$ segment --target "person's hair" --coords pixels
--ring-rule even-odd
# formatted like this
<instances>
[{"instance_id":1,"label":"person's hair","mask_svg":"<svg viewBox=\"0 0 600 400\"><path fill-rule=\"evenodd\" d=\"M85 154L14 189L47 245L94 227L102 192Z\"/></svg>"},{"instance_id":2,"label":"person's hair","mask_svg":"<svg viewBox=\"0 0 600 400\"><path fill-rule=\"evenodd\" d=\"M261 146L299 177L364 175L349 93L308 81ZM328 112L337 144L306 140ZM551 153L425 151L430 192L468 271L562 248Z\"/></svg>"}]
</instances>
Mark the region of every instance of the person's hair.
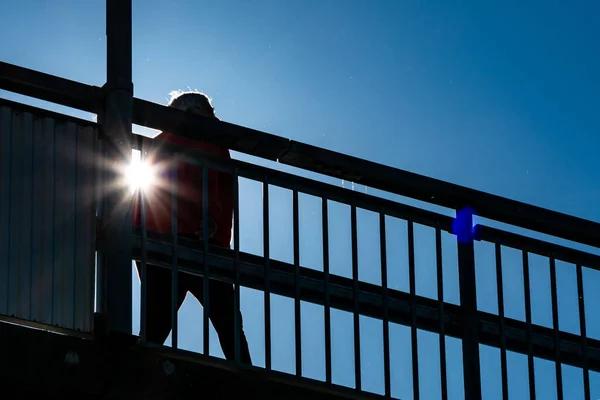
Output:
<instances>
[{"instance_id":1,"label":"person's hair","mask_svg":"<svg viewBox=\"0 0 600 400\"><path fill-rule=\"evenodd\" d=\"M169 101L168 106L176 108L185 111L201 108L202 109L210 112L215 117L215 112L212 103L212 99L202 92L196 91L190 91L186 92L179 90L170 92L171 99Z\"/></svg>"}]
</instances>

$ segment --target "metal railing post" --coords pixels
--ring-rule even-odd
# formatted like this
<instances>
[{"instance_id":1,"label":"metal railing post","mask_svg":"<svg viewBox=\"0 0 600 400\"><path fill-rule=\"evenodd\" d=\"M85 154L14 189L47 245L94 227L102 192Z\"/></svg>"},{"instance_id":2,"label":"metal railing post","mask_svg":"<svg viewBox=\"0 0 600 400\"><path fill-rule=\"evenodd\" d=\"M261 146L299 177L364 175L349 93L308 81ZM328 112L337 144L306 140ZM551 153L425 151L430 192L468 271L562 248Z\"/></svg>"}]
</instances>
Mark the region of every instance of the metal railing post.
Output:
<instances>
[{"instance_id":1,"label":"metal railing post","mask_svg":"<svg viewBox=\"0 0 600 400\"><path fill-rule=\"evenodd\" d=\"M465 399L478 400L482 398L481 385L478 325L474 247L473 213L469 208L458 210L455 222L454 231L457 237L459 270L460 300L462 319L463 339L462 343L463 361L464 387Z\"/></svg>"},{"instance_id":2,"label":"metal railing post","mask_svg":"<svg viewBox=\"0 0 600 400\"><path fill-rule=\"evenodd\" d=\"M107 71L107 81L104 87L104 103L98 119L101 125L103 136L102 166L100 183L102 193L100 213L101 230L100 235L102 246L98 259L99 277L101 275L103 291L100 311L105 316L108 332L130 335L132 328L132 233L131 198L123 176L123 169L131 161L132 147L132 115L133 95L132 72L132 0L106 0Z\"/></svg>"}]
</instances>

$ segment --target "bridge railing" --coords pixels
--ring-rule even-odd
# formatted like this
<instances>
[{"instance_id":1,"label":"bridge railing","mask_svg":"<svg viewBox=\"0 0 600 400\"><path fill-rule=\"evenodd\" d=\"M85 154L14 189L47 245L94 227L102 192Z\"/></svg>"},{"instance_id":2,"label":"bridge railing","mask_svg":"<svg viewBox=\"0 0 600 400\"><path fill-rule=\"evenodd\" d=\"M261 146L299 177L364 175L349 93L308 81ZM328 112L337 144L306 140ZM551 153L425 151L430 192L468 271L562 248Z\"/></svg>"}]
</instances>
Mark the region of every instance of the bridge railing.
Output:
<instances>
[{"instance_id":1,"label":"bridge railing","mask_svg":"<svg viewBox=\"0 0 600 400\"><path fill-rule=\"evenodd\" d=\"M153 159L175 159L201 166L206 177L209 170L223 171L233 175L234 210L233 249L223 249L168 235L139 231L135 232L134 257L138 261L234 283L239 304L239 286L245 286L264 292L265 338L265 367L271 369L271 343L270 294L294 298L295 342L295 374L302 377L302 344L300 302L311 302L324 307L325 363L325 382L332 384L331 339L331 308L342 310L353 314L354 362L354 387L360 391L362 384L361 347L366 341L360 337L360 315L382 320L384 367L385 395L392 396L391 359L389 329L390 323L410 326L411 332L413 394L418 395L420 382L417 331L422 330L436 333L439 338L440 387L444 399L447 395L445 336L462 339L463 349L471 345L476 348L476 360L467 350L463 350L463 360L477 369L477 377L469 376L465 365L465 388L479 378L480 363L478 349L481 344L499 348L501 353L503 391L508 389L506 351L528 355L529 389L535 394L534 358L555 361L558 391L562 391L561 365L570 365L583 369L585 390L589 394L589 369L600 369L600 342L585 335L585 310L582 275L583 268L600 269L600 256L487 226L477 225L473 231L474 237L458 240L460 218L455 218L291 174L236 160L229 160L159 141L138 137L136 148ZM239 179L251 180L262 185L262 227L255 227L256 232L262 232L263 256L240 252L239 204L245 200L239 196ZM269 189L274 186L290 191L292 195L292 220L278 223L292 226L293 263L285 263L270 258L270 235ZM314 196L321 204L321 232L309 232L322 238L322 272L300 264L300 234L299 197L303 195ZM329 267L331 235L329 231L328 205L334 202L344 204L350 208L351 277L332 274ZM561 284L556 278L556 260L576 265L579 318L581 322L581 334L564 331L558 324L559 316L557 291ZM530 269L529 259L533 255L547 257L550 270L553 325L548 327L532 323ZM465 307L466 302L476 305L477 290L475 286L476 252L480 242L493 245L498 309L495 313ZM377 214L379 224L378 229L368 234L379 238L379 256L370 268L380 268L381 284L368 283L359 277L358 237L357 214L364 210ZM435 253L437 292L434 298L417 294L415 251L415 226L425 226L434 230L435 246L427 250ZM505 317L502 251L505 247L521 253L525 318L521 320ZM400 266L387 264L387 249L401 243L389 243L385 222L390 218L404 220L407 226L408 266L408 291L392 289L387 281L391 270ZM459 305L444 301L444 260L442 248L442 235L451 235L458 249ZM177 318L175 313L172 345L177 346ZM210 354L208 336L204 333L203 354ZM470 322L475 325L474 332L465 331ZM203 190L203 203L207 204L208 192ZM204 313L204 328L208 327L208 314ZM176 220L176 208L171 219Z\"/></svg>"},{"instance_id":2,"label":"bridge railing","mask_svg":"<svg viewBox=\"0 0 600 400\"><path fill-rule=\"evenodd\" d=\"M131 145L142 152L185 161L232 174L236 204L234 221L239 221L239 179L252 180L262 185L262 255L240 252L239 223L234 224L234 249L198 247L197 242L179 238L173 247L173 236L134 230L133 259L171 268L175 256L180 271L230 282L240 286L253 288L264 292L265 334L265 367L271 369L270 293L293 298L295 303L294 320L301 326L298 304L304 301L324 306L326 383L332 383L331 336L331 308L352 313L354 322L355 388L361 388L363 371L361 360L360 315L382 320L385 394L392 395L393 381L389 368L394 357L389 348L389 323L409 326L415 340L417 329L439 334L441 392L447 391L445 335L466 341L464 329L466 314L461 302L444 302L444 271L446 261L442 251L442 237L452 237L457 247L463 245L456 238L456 219L440 214L299 176L237 160L228 160L135 135ZM97 125L8 101L2 101L3 194L3 214L12 220L3 226L3 269L9 277L5 281L6 289L7 308L1 312L8 316L74 330L90 331L93 308L92 266L93 220L98 202L94 200L95 154ZM561 382L561 365L570 365L583 369L585 392L589 393L589 370L600 371L600 342L586 334L586 317L584 271L600 270L600 257L590 253L479 224L475 230L473 260L483 242L492 245L496 280L497 310L484 312L481 307L471 316L477 323L477 343L499 348L501 352L502 382L506 390L506 351L527 354L529 369L529 389L535 391L534 359L555 361L557 382ZM292 192L292 219L278 223L292 224L294 263L287 263L270 258L271 233L269 191L274 186ZM310 195L321 203L320 227L322 271L300 264L300 231L299 197ZM330 270L330 229L329 206L334 203L345 204L350 210L351 262L351 277L334 274ZM357 250L359 246L357 215L364 209L378 216L378 230L368 233L379 238L379 256L370 268L380 268L380 284L366 282L359 275ZM428 249L436 255L436 296L417 295L415 251L415 229L419 225L434 230L435 246ZM524 318L508 318L504 315L503 250L508 247L521 254ZM390 218L406 222L408 254L408 291L399 290L388 283L389 271L399 266L387 262L388 249L399 244L389 242L386 225ZM545 260L550 277L552 312L551 327L532 323L531 298L531 268L541 268L530 263L532 255ZM557 262L572 265L576 278L579 332L567 331L559 325L558 293L563 282L556 276ZM419 391L418 341L412 340L413 392ZM302 341L300 333L295 331L296 374L302 376ZM68 200L70 194L77 203L49 204L48 199ZM47 297L22 297L26 293L45 293ZM464 255L459 260L459 274L464 272ZM177 346L177 332L174 328L172 345ZM71 216L68 224L63 223L60 215ZM203 354L209 354L208 342L205 338ZM105 251L100 239L95 250ZM44 179L35 179L41 169ZM83 211L69 214L68 209Z\"/></svg>"},{"instance_id":3,"label":"bridge railing","mask_svg":"<svg viewBox=\"0 0 600 400\"><path fill-rule=\"evenodd\" d=\"M62 227L52 226L53 254L62 256L63 261L53 258L49 264L57 273L42 286L53 294L17 302L13 296L23 299L36 283L34 277L45 272L26 269L33 249L47 249L45 237L39 243L34 222L43 229L49 210L37 215L26 212L48 204L47 197L37 197L39 186L20 186L23 177L36 178L32 165L13 156L13 138L24 139L18 150L31 155L43 129L34 124L33 136L18 136L25 128L4 124L14 104L3 107L1 163L2 204L0 226L2 273L7 271L6 308L0 311L21 319L31 319L51 297L53 304L64 304L67 294L81 293L85 310L58 307L66 320L58 323L69 329L91 330L90 269L83 274L78 268L96 252L98 261L98 311L107 317L109 331L131 334L131 259L172 267L174 257L179 270L235 283L238 305L240 285L263 290L267 304L270 293L294 298L296 375L302 375L302 348L298 305L302 300L324 305L325 310L340 309L353 313L355 388L362 389L360 314L381 319L383 328L385 395L392 396L390 365L393 356L389 350L389 325L395 323L410 326L413 394L418 399L420 388L417 330L433 331L440 336L440 390L444 399L447 391L445 336L461 339L465 398L481 399L480 345L500 348L503 391L507 389L506 352L527 354L530 392L535 393L534 360L543 359L554 361L558 398L562 398L562 365L571 365L582 369L585 398L590 398L589 371L600 371L600 343L586 332L585 272L599 269L598 255L486 226L473 229L473 215L494 221L598 249L600 245L600 224L590 221L426 177L228 123L205 118L134 98L131 76L131 1L107 0L107 84L99 88L0 62L0 88L97 114L99 122L88 129L94 149L88 154L94 169L89 178L79 181L81 165L66 162L73 153L60 153L53 164L65 175L49 177L55 190L73 188L76 194L53 206L65 215L72 204L92 204L83 214ZM273 186L292 191L292 221L293 239L293 262L286 263L272 259L268 196L263 197L263 256L244 253L240 248L239 179L234 179L234 249L221 249L138 230L131 236L131 216L126 209L132 198L119 176L129 161L131 148L145 150L149 141L131 134L131 123L218 145L257 157L440 206L458 213L454 218L236 160L228 161L165 144L161 149L208 168L224 170L236 177L260 182L264 194ZM298 197L303 193L321 200L323 272L300 265ZM350 260L352 275L338 276L327 270L331 241L328 206L338 202L350 207ZM357 215L363 209L376 214L379 225L372 234L379 236L380 284L366 283L359 278ZM434 231L436 295L424 296L418 290L415 242L415 229L422 224ZM390 217L406 221L408 283L406 291L391 287L388 278L393 266L386 257L395 245L386 239L386 222ZM504 251L510 247L521 254L524 318L507 318ZM551 304L551 324L536 323L531 306L534 266L532 262L535 253L547 262ZM559 292L565 283L558 278L559 261L570 264L575 272L579 328L575 331L561 327ZM492 243L497 309L484 311L481 299L491 289L478 279L480 243ZM443 239L449 233L455 236L459 302L445 301ZM331 335L326 331L326 382L331 382ZM78 122L65 128L71 141L85 136ZM78 200L86 182L93 182L92 199ZM272 367L272 354L265 354L266 368ZM46 324L56 324L55 316L39 320ZM53 113L50 117L59 123L67 118ZM49 115L42 111L30 109L30 115ZM325 331L331 330L330 319L325 316ZM76 160L87 159L76 150ZM86 315L81 320L71 321L76 315ZM265 335L266 353L271 348ZM56 265L72 266L58 271ZM12 114L10 121L23 121Z\"/></svg>"}]
</instances>

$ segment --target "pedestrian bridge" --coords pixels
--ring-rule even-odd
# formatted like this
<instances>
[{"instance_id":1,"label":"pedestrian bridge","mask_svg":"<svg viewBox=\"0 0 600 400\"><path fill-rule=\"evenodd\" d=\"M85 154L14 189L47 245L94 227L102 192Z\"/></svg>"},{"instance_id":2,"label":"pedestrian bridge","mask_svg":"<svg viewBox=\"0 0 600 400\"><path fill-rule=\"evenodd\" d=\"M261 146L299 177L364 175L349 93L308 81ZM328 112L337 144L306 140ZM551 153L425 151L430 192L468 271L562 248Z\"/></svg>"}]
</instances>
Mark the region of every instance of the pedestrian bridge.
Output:
<instances>
[{"instance_id":1,"label":"pedestrian bridge","mask_svg":"<svg viewBox=\"0 0 600 400\"><path fill-rule=\"evenodd\" d=\"M185 398L205 394L219 398L260 398L272 395L290 398L429 398L433 386L436 397L479 399L488 380L497 380L507 399L512 355L522 356L526 391L532 400L550 380L560 400L574 384L586 399L599 397L600 338L591 333L593 303L587 302L600 269L600 224L220 121L214 121L132 97L131 71L131 4L108 0L107 17L109 51L107 84L100 88L0 62L0 89L97 114L97 122L83 120L0 98L0 345L3 360L0 377L8 386L49 396L84 395L93 398ZM135 149L144 158L156 154L201 165L205 177L211 169L233 174L234 212L232 249L196 246L180 237L131 228L131 193L122 176ZM174 312L172 338L164 347L144 342L146 287L142 278L139 295L132 290L132 260L235 284L237 307L242 307L245 327L260 325L260 340L249 341L256 366L214 357L207 312L192 323L203 331L195 352L177 345L185 327ZM131 123L220 145L265 160L268 166L216 157L131 133ZM332 178L369 187L371 194L331 184ZM540 298L547 300L549 321L538 320L535 308ZM498 369L488 369L488 348L499 354ZM252 313L245 313L244 293L251 291L255 300ZM550 378L537 370L543 362L551 364ZM547 280L547 292L540 292L540 276ZM415 201L398 202L396 194ZM132 315L133 304L139 304L139 314ZM512 312L514 303L523 313Z\"/></svg>"}]
</instances>

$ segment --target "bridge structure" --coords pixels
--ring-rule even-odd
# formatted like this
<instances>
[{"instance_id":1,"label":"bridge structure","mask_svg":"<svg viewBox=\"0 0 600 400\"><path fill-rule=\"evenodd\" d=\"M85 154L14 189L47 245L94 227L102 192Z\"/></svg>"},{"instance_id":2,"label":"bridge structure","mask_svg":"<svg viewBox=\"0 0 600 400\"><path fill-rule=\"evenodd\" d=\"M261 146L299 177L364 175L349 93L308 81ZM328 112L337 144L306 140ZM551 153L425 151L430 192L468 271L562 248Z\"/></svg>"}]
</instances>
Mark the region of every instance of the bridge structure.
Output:
<instances>
[{"instance_id":1,"label":"bridge structure","mask_svg":"<svg viewBox=\"0 0 600 400\"><path fill-rule=\"evenodd\" d=\"M591 400L590 373L600 372L600 341L587 335L586 314L593 306L586 303L583 277L588 270L600 270L600 224L382 165L229 123L193 115L134 97L132 78L132 9L130 0L107 0L107 81L103 87L92 86L1 62L0 88L98 115L95 123L0 98L0 356L0 378L5 388L57 398L188 398L204 395L214 398L394 398L391 366L396 355L390 344L390 327L395 324L409 328L413 398L423 398L420 394L418 331L433 332L439 339L439 382L441 399L448 399L448 363L445 338L456 338L461 344L462 387L466 399L482 399L481 345L499 349L502 396L508 398L507 352L526 356L530 399L536 399L535 359L553 362L557 397L563 399L563 367L580 368L585 399ZM141 335L132 332L132 260L165 268L233 283L239 309L241 285L264 293L264 368L210 357L208 333L203 336L203 355L177 348L177 313L173 313L173 338L171 346L152 345L144 340L146 287L142 271L141 292ZM131 228L131 196L123 180L123 171L131 161L131 149L138 149L143 157L159 152L163 155L202 166L205 177L211 168L233 174L234 211L233 248L200 247L180 237ZM132 134L132 123L223 146L242 153L417 200L452 211L451 216L256 164L223 158ZM295 373L285 374L273 369L271 303L274 294L294 301ZM301 303L315 303L323 308L325 378L319 381L303 375ZM261 256L240 250L240 178L262 185L263 252ZM293 263L272 259L269 193L272 187L284 188L292 193ZM355 384L350 388L337 385L332 377L332 310L352 313ZM384 386L381 394L369 393L364 387L361 348L368 339L360 336L361 317L370 317L381 322ZM301 264L299 196L310 195L320 202L322 271ZM341 203L350 209L351 276L340 276L330 271L330 204ZM368 283L359 278L357 213L366 210L376 214L380 256L373 268L380 269L381 284ZM416 293L415 226L426 226L433 230L437 293L434 299ZM387 257L391 247L386 226L391 217L405 222L407 229L408 291L398 290L387 283L391 267ZM532 321L530 260L533 255L541 257L549 267L552 325L547 327ZM478 305L475 247L484 242L493 246L498 312L484 312ZM521 260L525 317L521 319L505 316L503 249L517 251ZM569 332L560 327L557 270L557 262L572 265L576 275L578 332ZM445 300L443 235L450 235L457 252L459 302ZM473 222L474 216L567 241L572 246ZM208 332L208 313L203 313L203 329ZM207 204L207 190L203 190L203 204Z\"/></svg>"}]
</instances>

